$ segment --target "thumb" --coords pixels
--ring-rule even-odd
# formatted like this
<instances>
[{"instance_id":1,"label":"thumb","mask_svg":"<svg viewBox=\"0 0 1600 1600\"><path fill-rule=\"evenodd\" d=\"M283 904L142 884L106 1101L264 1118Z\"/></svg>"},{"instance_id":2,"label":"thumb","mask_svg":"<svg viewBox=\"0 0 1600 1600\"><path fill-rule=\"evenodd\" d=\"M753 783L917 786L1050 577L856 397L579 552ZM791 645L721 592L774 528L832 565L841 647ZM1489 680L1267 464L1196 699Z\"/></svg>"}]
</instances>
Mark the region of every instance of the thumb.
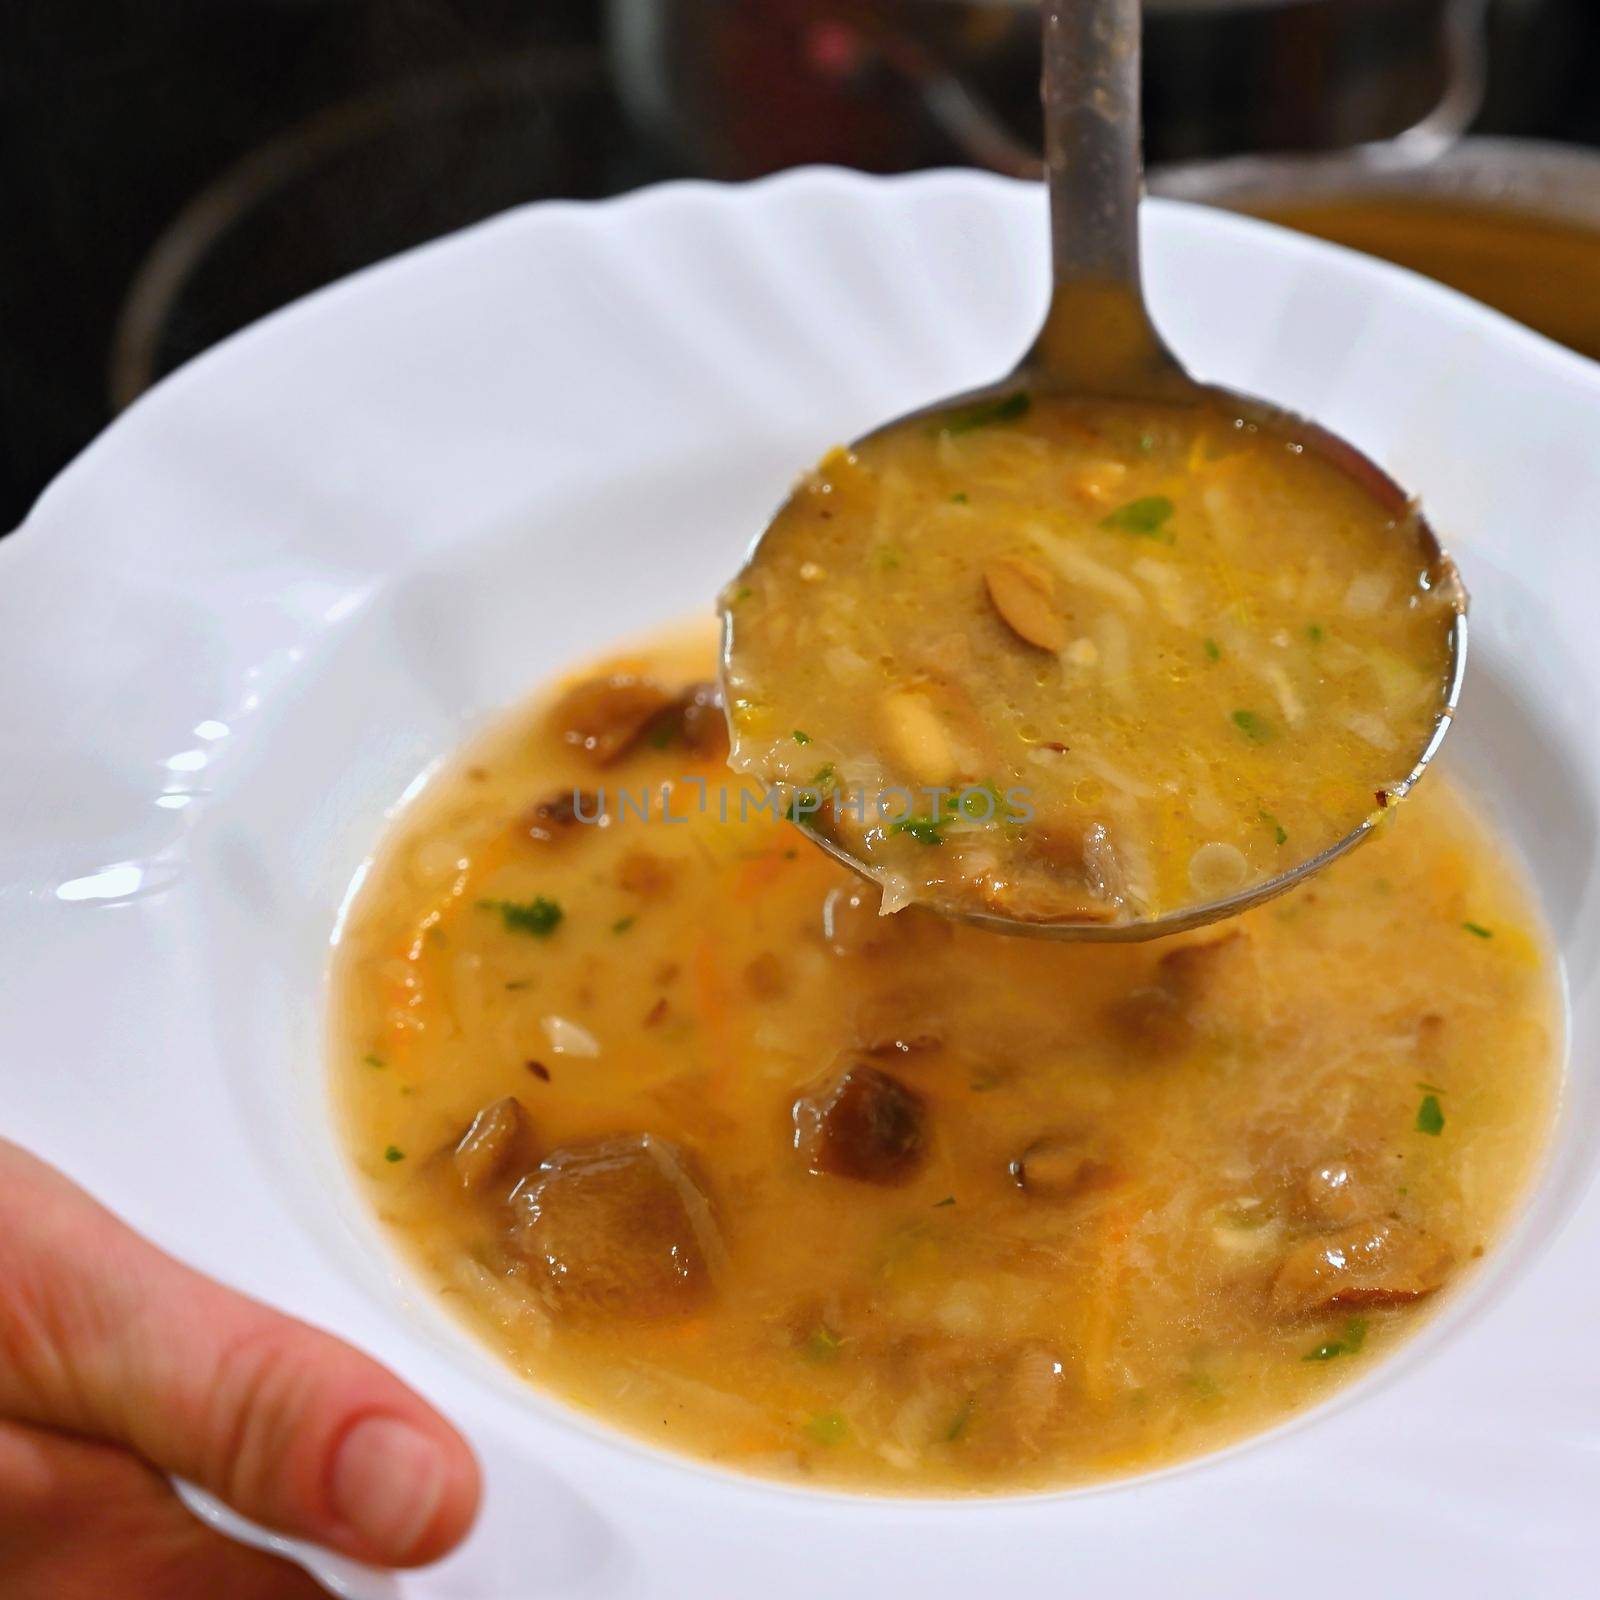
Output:
<instances>
[{"instance_id":1,"label":"thumb","mask_svg":"<svg viewBox=\"0 0 1600 1600\"><path fill-rule=\"evenodd\" d=\"M478 1473L471 1453L452 1428L392 1374L345 1344L194 1273L146 1242L53 1170L0 1140L0 1416L119 1442L162 1470L199 1484L251 1519L379 1565L405 1566L434 1560L461 1539L477 1509Z\"/></svg>"}]
</instances>

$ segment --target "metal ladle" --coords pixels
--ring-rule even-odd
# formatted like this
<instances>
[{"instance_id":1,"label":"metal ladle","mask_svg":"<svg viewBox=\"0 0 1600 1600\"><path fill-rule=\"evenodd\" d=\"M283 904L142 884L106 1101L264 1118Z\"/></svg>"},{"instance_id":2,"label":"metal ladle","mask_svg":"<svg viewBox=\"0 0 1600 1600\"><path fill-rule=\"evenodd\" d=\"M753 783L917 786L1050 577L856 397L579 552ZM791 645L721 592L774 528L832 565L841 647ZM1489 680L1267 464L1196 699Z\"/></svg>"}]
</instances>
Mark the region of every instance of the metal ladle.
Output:
<instances>
[{"instance_id":1,"label":"metal ladle","mask_svg":"<svg viewBox=\"0 0 1600 1600\"><path fill-rule=\"evenodd\" d=\"M1400 517L1410 510L1406 492L1354 446L1312 423L1260 400L1194 380L1166 345L1145 306L1140 270L1138 209L1142 185L1139 0L1047 0L1043 7L1043 97L1052 246L1052 295L1041 332L1015 369L995 384L940 400L874 430L869 439L918 416L989 405L1021 392L1220 407L1266 431L1289 435L1356 481L1386 513ZM1370 813L1351 833L1294 868L1215 900L1147 919L1097 923L1027 922L989 913L960 912L962 920L997 932L1073 941L1128 941L1173 934L1237 914L1301 883L1370 834L1377 816ZM1449 637L1450 653L1443 711L1407 778L1387 791L1388 801L1398 801L1419 779L1443 740L1459 697L1467 655L1466 594L1435 534L1420 516L1406 517L1441 584L1453 585L1459 596ZM800 824L816 843L871 880L873 873L838 841L804 819ZM728 668L733 645L732 614L724 611L723 669ZM760 540L750 560L759 561Z\"/></svg>"}]
</instances>

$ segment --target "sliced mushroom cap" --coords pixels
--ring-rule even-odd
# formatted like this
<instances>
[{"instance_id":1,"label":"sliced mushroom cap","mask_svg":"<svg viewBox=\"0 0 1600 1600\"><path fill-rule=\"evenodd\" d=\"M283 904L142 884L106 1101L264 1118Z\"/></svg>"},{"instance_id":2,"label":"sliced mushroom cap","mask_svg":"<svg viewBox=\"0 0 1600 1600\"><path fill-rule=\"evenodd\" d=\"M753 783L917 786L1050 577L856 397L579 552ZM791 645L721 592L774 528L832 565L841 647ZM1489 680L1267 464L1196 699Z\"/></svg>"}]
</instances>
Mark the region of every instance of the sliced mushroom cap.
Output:
<instances>
[{"instance_id":1,"label":"sliced mushroom cap","mask_svg":"<svg viewBox=\"0 0 1600 1600\"><path fill-rule=\"evenodd\" d=\"M948 943L952 936L952 925L943 917L922 907L911 906L889 914L881 914L882 894L878 888L853 878L834 887L823 898L821 922L824 941L837 956L876 955L892 951L932 951Z\"/></svg>"},{"instance_id":2,"label":"sliced mushroom cap","mask_svg":"<svg viewBox=\"0 0 1600 1600\"><path fill-rule=\"evenodd\" d=\"M1030 827L1023 837L1020 858L1002 868L997 866L982 874L978 890L987 907L1018 921L1102 923L1116 920L1124 908L1126 887L1123 871L1104 824L1092 821L1075 830Z\"/></svg>"},{"instance_id":3,"label":"sliced mushroom cap","mask_svg":"<svg viewBox=\"0 0 1600 1600\"><path fill-rule=\"evenodd\" d=\"M836 956L847 956L873 953L888 947L893 931L890 920L880 914L881 892L856 881L831 888L824 898L822 908L822 937Z\"/></svg>"},{"instance_id":4,"label":"sliced mushroom cap","mask_svg":"<svg viewBox=\"0 0 1600 1600\"><path fill-rule=\"evenodd\" d=\"M1016 1185L1031 1197L1055 1201L1068 1200L1115 1181L1115 1168L1108 1159L1102 1143L1093 1134L1067 1132L1049 1134L1037 1139L1012 1161L1010 1170Z\"/></svg>"},{"instance_id":5,"label":"sliced mushroom cap","mask_svg":"<svg viewBox=\"0 0 1600 1600\"><path fill-rule=\"evenodd\" d=\"M681 693L676 704L676 731L683 744L695 755L704 758L725 754L729 744L729 735L721 689L715 682L693 683Z\"/></svg>"},{"instance_id":6,"label":"sliced mushroom cap","mask_svg":"<svg viewBox=\"0 0 1600 1600\"><path fill-rule=\"evenodd\" d=\"M1435 1292L1447 1278L1453 1255L1445 1244L1416 1229L1388 1221L1363 1223L1307 1239L1291 1250L1274 1278L1271 1293L1272 1308L1281 1315L1305 1316L1337 1307L1403 1304Z\"/></svg>"},{"instance_id":7,"label":"sliced mushroom cap","mask_svg":"<svg viewBox=\"0 0 1600 1600\"><path fill-rule=\"evenodd\" d=\"M1194 1030L1186 1011L1168 987L1158 983L1140 987L1111 1002L1108 1011L1111 1022L1126 1041L1142 1054L1152 1056L1169 1056L1187 1049L1193 1042Z\"/></svg>"},{"instance_id":8,"label":"sliced mushroom cap","mask_svg":"<svg viewBox=\"0 0 1600 1600\"><path fill-rule=\"evenodd\" d=\"M461 1188L472 1195L488 1195L498 1190L503 1197L532 1165L535 1155L532 1123L523 1105L514 1097L508 1096L482 1107L450 1152L450 1166Z\"/></svg>"},{"instance_id":9,"label":"sliced mushroom cap","mask_svg":"<svg viewBox=\"0 0 1600 1600\"><path fill-rule=\"evenodd\" d=\"M1225 1026L1230 998L1250 991L1251 944L1248 935L1236 930L1203 942L1188 944L1159 957L1150 981L1110 1004L1110 1020L1137 1049L1152 1055L1172 1055L1189 1048L1197 1033Z\"/></svg>"},{"instance_id":10,"label":"sliced mushroom cap","mask_svg":"<svg viewBox=\"0 0 1600 1600\"><path fill-rule=\"evenodd\" d=\"M1314 1163L1302 1173L1295 1187L1295 1205L1300 1214L1325 1227L1347 1226L1374 1212L1379 1202L1361 1168L1351 1158L1339 1157Z\"/></svg>"},{"instance_id":11,"label":"sliced mushroom cap","mask_svg":"<svg viewBox=\"0 0 1600 1600\"><path fill-rule=\"evenodd\" d=\"M775 952L768 950L754 957L747 963L744 972L745 985L752 996L759 1000L770 1000L781 996L788 990L790 978L785 964Z\"/></svg>"},{"instance_id":12,"label":"sliced mushroom cap","mask_svg":"<svg viewBox=\"0 0 1600 1600\"><path fill-rule=\"evenodd\" d=\"M536 845L547 845L576 836L586 828L599 829L609 826L611 818L605 810L602 797L567 788L551 795L529 807L516 821L515 831Z\"/></svg>"},{"instance_id":13,"label":"sliced mushroom cap","mask_svg":"<svg viewBox=\"0 0 1600 1600\"><path fill-rule=\"evenodd\" d=\"M889 1186L906 1183L918 1170L926 1151L926 1106L922 1096L887 1073L859 1061L827 1081L820 1089L797 1100L792 1109L795 1145L811 1172Z\"/></svg>"},{"instance_id":14,"label":"sliced mushroom cap","mask_svg":"<svg viewBox=\"0 0 1600 1600\"><path fill-rule=\"evenodd\" d=\"M616 872L616 882L625 892L647 899L659 898L672 888L676 875L676 867L673 862L648 850L636 849L625 855L619 863Z\"/></svg>"},{"instance_id":15,"label":"sliced mushroom cap","mask_svg":"<svg viewBox=\"0 0 1600 1600\"><path fill-rule=\"evenodd\" d=\"M672 703L672 697L657 683L626 673L577 683L553 707L549 721L564 742L583 751L599 766L608 766L630 752L655 717Z\"/></svg>"},{"instance_id":16,"label":"sliced mushroom cap","mask_svg":"<svg viewBox=\"0 0 1600 1600\"><path fill-rule=\"evenodd\" d=\"M512 1248L533 1269L541 1296L556 1314L586 1320L624 1317L658 1321L694 1310L710 1294L721 1245L712 1209L679 1150L650 1134L564 1149L554 1152L513 1196L516 1218L510 1237Z\"/></svg>"},{"instance_id":17,"label":"sliced mushroom cap","mask_svg":"<svg viewBox=\"0 0 1600 1600\"><path fill-rule=\"evenodd\" d=\"M1022 1343L997 1371L992 1385L978 1393L966 1431L970 1445L978 1452L1008 1462L1041 1454L1066 1421L1070 1395L1066 1364L1058 1350L1043 1341L1033 1340Z\"/></svg>"},{"instance_id":18,"label":"sliced mushroom cap","mask_svg":"<svg viewBox=\"0 0 1600 1600\"><path fill-rule=\"evenodd\" d=\"M1186 1008L1193 1010L1209 999L1246 961L1250 948L1249 936L1237 929L1217 937L1185 945L1162 956L1157 964L1158 981Z\"/></svg>"}]
</instances>

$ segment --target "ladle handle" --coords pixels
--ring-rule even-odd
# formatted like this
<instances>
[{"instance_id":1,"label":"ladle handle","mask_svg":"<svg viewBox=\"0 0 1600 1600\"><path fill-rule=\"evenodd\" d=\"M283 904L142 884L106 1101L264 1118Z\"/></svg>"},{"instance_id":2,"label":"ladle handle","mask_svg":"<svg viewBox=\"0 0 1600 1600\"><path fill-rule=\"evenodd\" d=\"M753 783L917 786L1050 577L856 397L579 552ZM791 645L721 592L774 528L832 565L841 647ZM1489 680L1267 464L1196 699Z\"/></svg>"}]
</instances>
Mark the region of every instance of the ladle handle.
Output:
<instances>
[{"instance_id":1,"label":"ladle handle","mask_svg":"<svg viewBox=\"0 0 1600 1600\"><path fill-rule=\"evenodd\" d=\"M1149 319L1141 283L1138 214L1142 186L1140 0L1043 0L1043 97L1052 239L1053 293L1045 323L1022 369L1035 382L1079 393L1140 395L1168 388L1181 371Z\"/></svg>"}]
</instances>

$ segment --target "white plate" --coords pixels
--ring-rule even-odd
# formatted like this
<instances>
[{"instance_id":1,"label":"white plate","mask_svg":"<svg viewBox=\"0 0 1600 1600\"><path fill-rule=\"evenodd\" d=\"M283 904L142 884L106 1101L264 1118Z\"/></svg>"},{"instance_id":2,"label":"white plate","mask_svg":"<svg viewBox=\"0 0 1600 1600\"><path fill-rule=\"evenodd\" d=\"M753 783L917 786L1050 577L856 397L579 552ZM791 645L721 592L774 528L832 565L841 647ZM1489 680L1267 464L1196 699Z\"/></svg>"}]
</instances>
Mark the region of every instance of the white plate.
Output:
<instances>
[{"instance_id":1,"label":"white plate","mask_svg":"<svg viewBox=\"0 0 1600 1600\"><path fill-rule=\"evenodd\" d=\"M386 1253L335 1152L324 1104L323 989L328 941L344 893L391 806L425 767L553 669L636 627L703 608L799 465L875 420L997 374L1033 332L1044 294L1044 211L1037 190L965 173L886 181L815 170L741 189L679 184L599 206L550 205L514 214L336 286L228 342L145 398L62 476L0 555L0 1043L7 1131L63 1166L158 1240L203 1268L340 1332L388 1361L464 1425L488 1469L488 1510L463 1553L400 1588L415 1596L961 1597L986 1592L1154 1596L1569 1595L1588 1585L1600 1545L1596 1140L1596 845L1600 774L1589 740L1600 664L1600 370L1463 300L1397 271L1232 216L1156 203L1147 217L1153 297L1165 329L1198 372L1311 413L1359 442L1425 498L1477 596L1467 707L1446 755L1514 829L1540 885L1573 979L1575 1062L1558 1149L1517 1239L1416 1345L1332 1406L1239 1450L1129 1485L1028 1500L938 1505L842 1498L749 1483L645 1451L525 1389L436 1312Z\"/></svg>"}]
</instances>

